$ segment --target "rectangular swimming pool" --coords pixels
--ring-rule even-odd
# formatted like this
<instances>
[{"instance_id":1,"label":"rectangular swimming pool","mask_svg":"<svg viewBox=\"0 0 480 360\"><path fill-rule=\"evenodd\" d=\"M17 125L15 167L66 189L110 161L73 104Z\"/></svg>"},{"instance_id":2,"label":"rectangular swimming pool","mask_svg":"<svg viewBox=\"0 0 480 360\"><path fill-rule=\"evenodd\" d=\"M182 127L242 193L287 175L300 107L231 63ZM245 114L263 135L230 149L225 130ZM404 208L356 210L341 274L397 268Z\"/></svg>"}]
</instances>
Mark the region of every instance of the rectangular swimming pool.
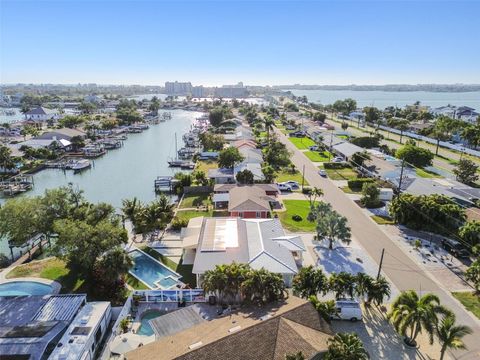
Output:
<instances>
[{"instance_id":1,"label":"rectangular swimming pool","mask_svg":"<svg viewBox=\"0 0 480 360\"><path fill-rule=\"evenodd\" d=\"M178 283L181 276L164 265L149 255L137 249L136 249L129 252L134 264L132 268L129 272L138 279L140 280L152 289L168 289L174 286Z\"/></svg>"}]
</instances>

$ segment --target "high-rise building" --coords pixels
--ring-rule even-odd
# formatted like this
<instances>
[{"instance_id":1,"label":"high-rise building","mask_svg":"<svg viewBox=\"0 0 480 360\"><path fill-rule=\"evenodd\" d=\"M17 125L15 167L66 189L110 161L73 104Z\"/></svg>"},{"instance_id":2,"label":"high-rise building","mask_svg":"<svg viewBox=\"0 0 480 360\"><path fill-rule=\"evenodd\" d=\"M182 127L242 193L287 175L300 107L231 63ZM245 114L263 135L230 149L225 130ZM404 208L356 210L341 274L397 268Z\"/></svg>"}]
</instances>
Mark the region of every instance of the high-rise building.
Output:
<instances>
[{"instance_id":1,"label":"high-rise building","mask_svg":"<svg viewBox=\"0 0 480 360\"><path fill-rule=\"evenodd\" d=\"M223 86L219 88L215 88L215 92L214 92L216 97L237 98L241 98L246 97L248 96L248 92L247 88L244 87L242 82L240 82L235 85L223 85Z\"/></svg>"},{"instance_id":2,"label":"high-rise building","mask_svg":"<svg viewBox=\"0 0 480 360\"><path fill-rule=\"evenodd\" d=\"M192 86L190 82L180 82L174 81L176 82L165 82L165 91L167 95L184 95L182 96L191 95L192 93Z\"/></svg>"}]
</instances>

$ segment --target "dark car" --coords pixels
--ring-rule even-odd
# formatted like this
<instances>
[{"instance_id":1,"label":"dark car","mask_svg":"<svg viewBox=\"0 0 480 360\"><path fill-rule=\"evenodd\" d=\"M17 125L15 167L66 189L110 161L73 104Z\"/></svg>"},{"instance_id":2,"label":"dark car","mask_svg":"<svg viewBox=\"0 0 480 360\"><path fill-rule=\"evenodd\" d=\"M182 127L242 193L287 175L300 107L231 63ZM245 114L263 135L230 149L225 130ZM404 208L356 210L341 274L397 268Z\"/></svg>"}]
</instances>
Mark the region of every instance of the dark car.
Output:
<instances>
[{"instance_id":1,"label":"dark car","mask_svg":"<svg viewBox=\"0 0 480 360\"><path fill-rule=\"evenodd\" d=\"M454 256L458 258L468 258L470 255L468 251L462 244L457 241L449 239L444 238L442 241L442 246L443 248Z\"/></svg>"}]
</instances>

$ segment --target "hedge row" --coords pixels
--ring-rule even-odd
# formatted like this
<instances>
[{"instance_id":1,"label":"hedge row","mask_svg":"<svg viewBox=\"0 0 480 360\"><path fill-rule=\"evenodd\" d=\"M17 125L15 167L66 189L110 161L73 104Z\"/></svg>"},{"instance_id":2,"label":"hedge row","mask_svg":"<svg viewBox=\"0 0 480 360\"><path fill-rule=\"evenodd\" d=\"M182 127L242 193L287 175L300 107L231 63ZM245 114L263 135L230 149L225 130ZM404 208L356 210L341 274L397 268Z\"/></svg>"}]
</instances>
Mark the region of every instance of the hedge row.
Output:
<instances>
[{"instance_id":1,"label":"hedge row","mask_svg":"<svg viewBox=\"0 0 480 360\"><path fill-rule=\"evenodd\" d=\"M348 180L348 187L351 189L362 189L364 183L371 183L375 181L374 179L370 178L357 178L359 179Z\"/></svg>"},{"instance_id":2,"label":"hedge row","mask_svg":"<svg viewBox=\"0 0 480 360\"><path fill-rule=\"evenodd\" d=\"M328 163L324 163L323 166L326 169L336 169L334 170L348 168L351 166L346 163L339 162L339 163L334 162L330 162Z\"/></svg>"}]
</instances>

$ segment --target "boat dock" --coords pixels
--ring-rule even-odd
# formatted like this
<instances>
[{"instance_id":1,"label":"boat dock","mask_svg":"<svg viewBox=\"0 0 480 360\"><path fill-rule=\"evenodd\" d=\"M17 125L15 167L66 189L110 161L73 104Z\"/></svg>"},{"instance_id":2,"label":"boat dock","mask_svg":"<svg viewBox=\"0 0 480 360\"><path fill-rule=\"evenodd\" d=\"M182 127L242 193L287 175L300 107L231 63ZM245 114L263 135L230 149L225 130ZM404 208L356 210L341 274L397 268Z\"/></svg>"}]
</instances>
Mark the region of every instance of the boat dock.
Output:
<instances>
[{"instance_id":1,"label":"boat dock","mask_svg":"<svg viewBox=\"0 0 480 360\"><path fill-rule=\"evenodd\" d=\"M0 182L0 190L4 196L14 196L32 189L34 184L33 176L29 175L18 175L5 180Z\"/></svg>"},{"instance_id":2,"label":"boat dock","mask_svg":"<svg viewBox=\"0 0 480 360\"><path fill-rule=\"evenodd\" d=\"M158 176L154 181L154 186L155 192L173 192L174 186L174 185L179 181L171 176Z\"/></svg>"}]
</instances>

